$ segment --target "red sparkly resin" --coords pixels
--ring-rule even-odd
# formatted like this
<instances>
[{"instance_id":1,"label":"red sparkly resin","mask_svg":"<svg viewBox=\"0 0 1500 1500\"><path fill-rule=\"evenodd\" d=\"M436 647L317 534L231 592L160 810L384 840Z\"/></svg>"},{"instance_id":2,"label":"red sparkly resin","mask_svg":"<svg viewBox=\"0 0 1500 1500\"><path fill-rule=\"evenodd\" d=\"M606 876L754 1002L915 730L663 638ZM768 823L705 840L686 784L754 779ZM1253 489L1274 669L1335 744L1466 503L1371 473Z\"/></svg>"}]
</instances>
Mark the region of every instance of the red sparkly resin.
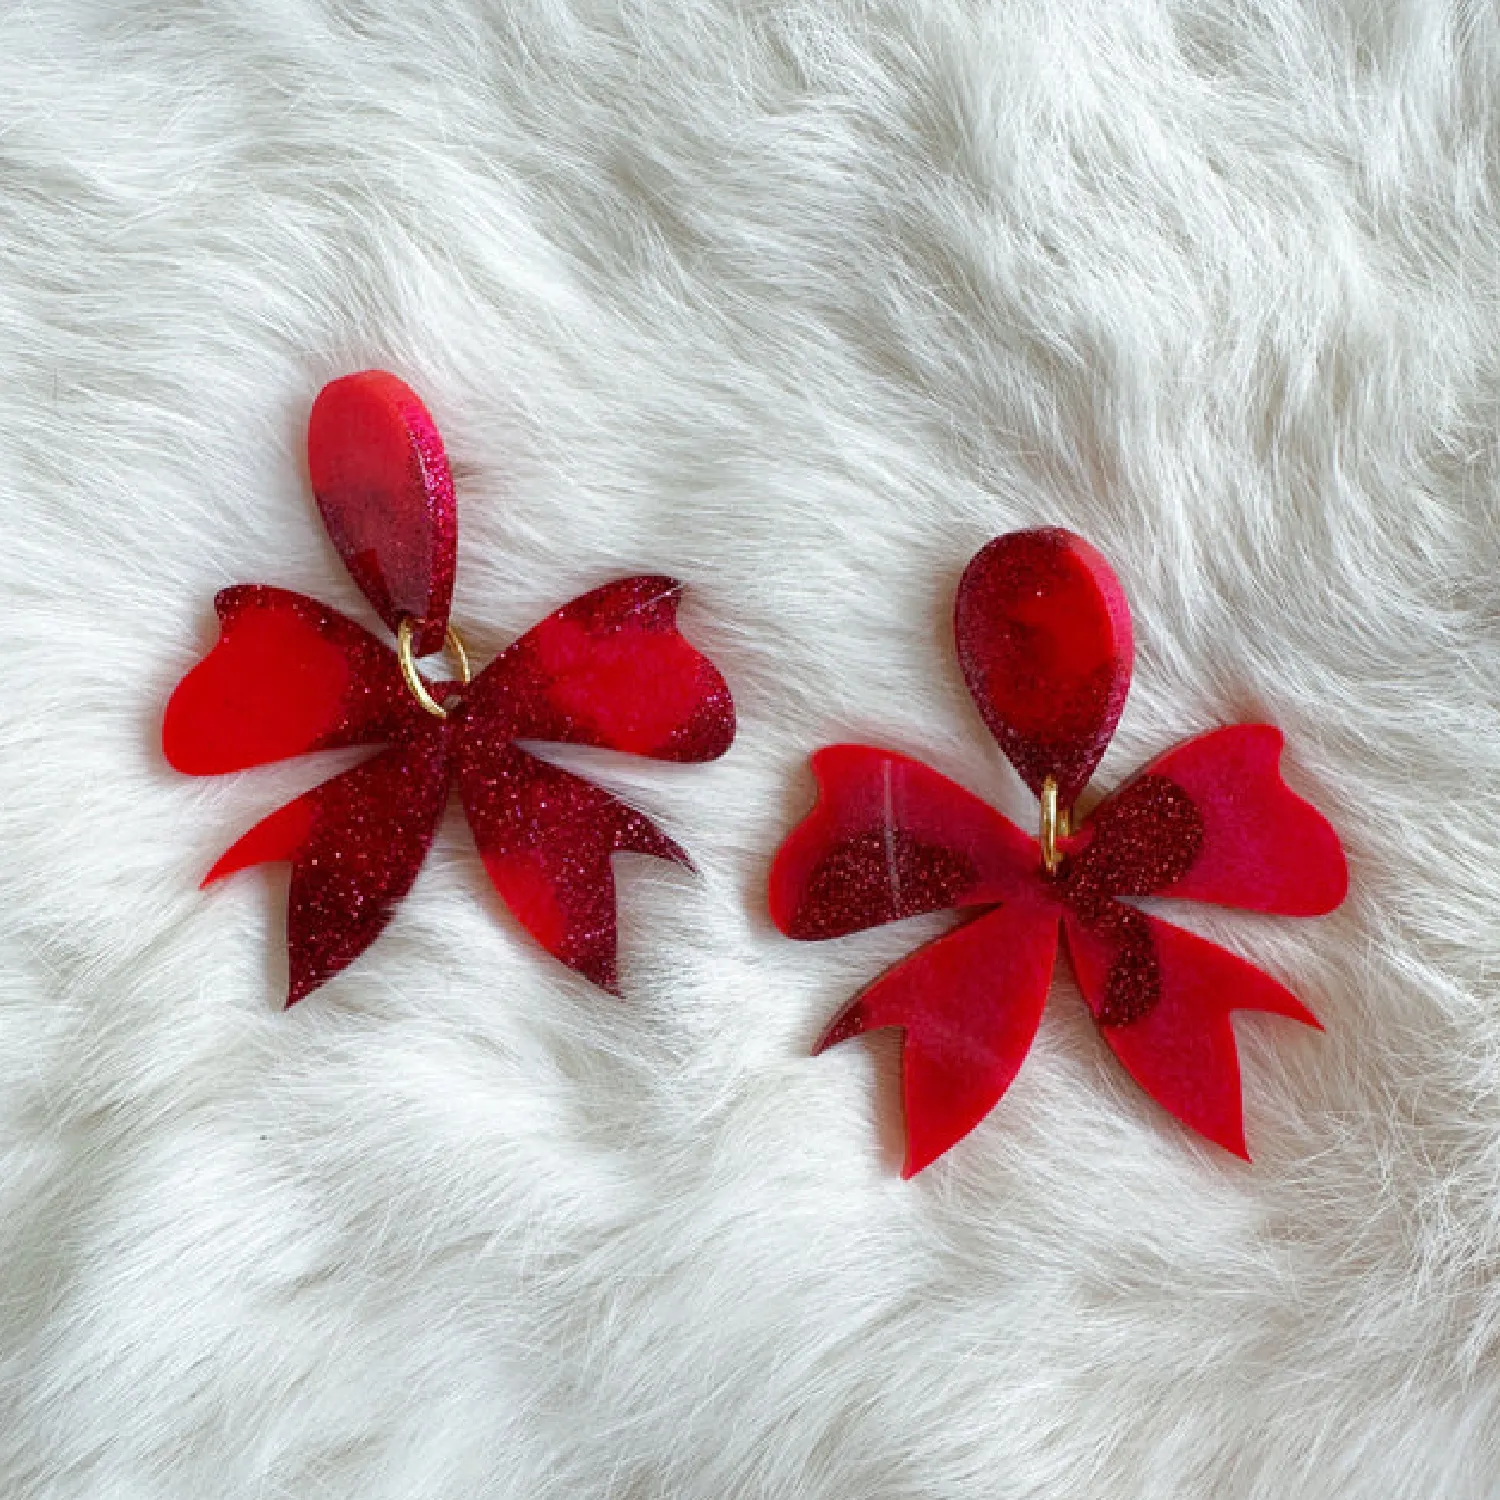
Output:
<instances>
[{"instance_id":1,"label":"red sparkly resin","mask_svg":"<svg viewBox=\"0 0 1500 1500\"><path fill-rule=\"evenodd\" d=\"M618 991L613 853L638 851L687 864L685 854L646 818L597 786L530 755L516 740L577 743L670 761L708 761L724 753L735 734L734 708L722 676L678 633L676 617L680 586L668 577L637 576L607 584L554 612L494 660L467 688L454 681L428 685L449 714L441 720L422 709L402 680L396 653L357 624L309 597L255 584L226 589L215 599L222 635L212 651L179 684L167 706L162 737L166 758L178 771L209 776L340 746L385 746L379 753L269 815L232 846L210 871L205 884L249 866L284 860L292 865L288 907L289 1005L341 971L375 940L418 875L455 782L493 885L524 927L558 959L610 992ZM334 463L336 435L323 426L324 461ZM446 466L433 428L429 469ZM368 428L355 422L347 441L364 442ZM427 618L446 629L446 585L439 614ZM408 405L403 419L420 428Z\"/></svg>"},{"instance_id":2,"label":"red sparkly resin","mask_svg":"<svg viewBox=\"0 0 1500 1500\"><path fill-rule=\"evenodd\" d=\"M413 622L413 646L418 657L441 650L448 621L456 564L456 503L450 471L438 429L420 399L400 379L384 371L367 371L334 380L319 393L309 419L307 451L310 481L326 530L356 583L389 629L395 631L404 616Z\"/></svg>"},{"instance_id":3,"label":"red sparkly resin","mask_svg":"<svg viewBox=\"0 0 1500 1500\"><path fill-rule=\"evenodd\" d=\"M1064 934L1080 989L1107 1044L1142 1087L1179 1120L1231 1152L1247 1158L1232 1011L1260 1010L1319 1025L1292 993L1244 961L1129 904L1135 897L1178 897L1285 915L1317 915L1340 905L1348 873L1339 840L1323 816L1284 786L1279 770L1283 736L1273 727L1251 724L1213 731L1171 750L1097 807L1073 836L1060 840L1061 864L1049 876L1038 843L973 794L911 758L865 746L835 745L813 755L819 800L778 851L770 876L770 910L776 925L791 938L831 938L923 912L954 908L974 915L959 928L914 953L855 998L827 1029L816 1050L884 1026L903 1030L903 1098L907 1132L906 1177L920 1171L975 1127L1003 1097L1031 1045L1049 989L1060 934ZM1098 554L1065 533L1050 531L1005 537L985 548L965 575L957 617L966 678L995 734L1029 783L1054 776L1064 788L1089 775L1113 730L1129 678L1129 624L1119 586ZM1023 639L1041 660L1059 665L1058 691L1076 694L1074 710L1047 710L1046 684L1015 667ZM981 618L991 604L1002 623Z\"/></svg>"},{"instance_id":4,"label":"red sparkly resin","mask_svg":"<svg viewBox=\"0 0 1500 1500\"><path fill-rule=\"evenodd\" d=\"M1027 785L1039 795L1048 776L1057 781L1060 806L1072 807L1108 745L1125 703L1131 675L1133 643L1128 605L1117 579L1100 554L1083 540L1057 528L1010 533L988 544L966 567L955 601L955 632L960 665L982 717Z\"/></svg>"}]
</instances>

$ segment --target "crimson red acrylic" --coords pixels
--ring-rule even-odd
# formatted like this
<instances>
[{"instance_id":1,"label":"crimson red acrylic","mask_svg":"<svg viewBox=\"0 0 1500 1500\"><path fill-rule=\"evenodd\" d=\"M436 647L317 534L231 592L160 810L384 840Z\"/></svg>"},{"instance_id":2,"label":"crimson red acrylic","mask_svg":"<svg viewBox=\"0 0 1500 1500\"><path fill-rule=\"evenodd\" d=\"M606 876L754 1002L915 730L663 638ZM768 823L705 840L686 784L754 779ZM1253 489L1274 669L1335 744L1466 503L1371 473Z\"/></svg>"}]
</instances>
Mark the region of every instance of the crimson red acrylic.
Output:
<instances>
[{"instance_id":1,"label":"crimson red acrylic","mask_svg":"<svg viewBox=\"0 0 1500 1500\"><path fill-rule=\"evenodd\" d=\"M1247 1157L1232 1011L1264 1011L1319 1025L1295 995L1251 964L1133 904L1140 897L1180 898L1290 916L1326 914L1345 899L1348 872L1340 842L1329 823L1280 779L1282 735L1270 725L1238 725L1212 731L1172 749L1096 806L1075 832L1060 826L1051 852L971 793L915 759L858 744L827 747L812 757L819 802L781 847L770 874L770 910L778 928L795 939L827 939L928 911L961 909L970 919L884 974L835 1017L816 1050L877 1028L901 1029L907 1177L923 1169L973 1129L1004 1096L1032 1044L1046 1000L1061 934L1081 991L1104 1040L1134 1079L1177 1119L1227 1150ZM1115 728L1129 687L1133 646L1128 608L1117 578L1093 547L1063 530L1013 532L990 543L970 563L959 586L955 619L959 663L983 718L1027 786L1067 811L1083 791Z\"/></svg>"},{"instance_id":2,"label":"crimson red acrylic","mask_svg":"<svg viewBox=\"0 0 1500 1500\"><path fill-rule=\"evenodd\" d=\"M587 745L670 761L707 761L725 753L735 733L734 705L721 674L676 629L679 584L665 576L622 578L570 602L526 633L470 682L418 680L429 705L416 695L397 652L356 622L306 596L261 584L226 588L216 599L221 639L175 690L166 710L162 743L169 763L190 775L219 774L342 745L380 747L375 755L271 814L237 841L210 871L205 884L251 865L289 861L289 1005L344 969L374 942L417 877L452 789L456 789L490 879L518 921L548 952L605 990L618 991L613 854L630 850L687 864L685 853L642 814L594 784L537 758L518 742L547 741ZM377 615L417 657L438 650L447 638L457 545L453 484L437 428L417 396L393 375L373 370L334 381L317 397L309 428L309 467L318 505L334 544Z\"/></svg>"}]
</instances>

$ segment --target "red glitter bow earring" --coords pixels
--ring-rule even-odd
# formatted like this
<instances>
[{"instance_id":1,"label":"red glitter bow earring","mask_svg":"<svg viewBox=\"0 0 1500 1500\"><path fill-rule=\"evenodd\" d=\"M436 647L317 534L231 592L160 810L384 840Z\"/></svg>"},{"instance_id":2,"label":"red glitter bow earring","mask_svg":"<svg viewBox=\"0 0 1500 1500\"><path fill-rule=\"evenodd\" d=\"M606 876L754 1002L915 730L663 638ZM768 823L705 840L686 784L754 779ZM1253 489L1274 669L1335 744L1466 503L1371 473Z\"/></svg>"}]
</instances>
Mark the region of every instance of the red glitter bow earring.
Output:
<instances>
[{"instance_id":1,"label":"red glitter bow earring","mask_svg":"<svg viewBox=\"0 0 1500 1500\"><path fill-rule=\"evenodd\" d=\"M1065 936L1077 981L1103 1038L1136 1081L1179 1121L1247 1160L1231 1011L1262 1010L1319 1026L1312 1014L1285 988L1243 960L1128 903L1145 895L1188 899L1289 916L1324 914L1341 904L1347 889L1346 861L1332 826L1280 779L1281 733L1265 725L1234 726L1199 736L1164 755L1096 807L1073 833L1069 815L1112 736L1128 692L1133 650L1129 610L1117 578L1093 547L1063 530L1010 533L990 543L968 565L957 594L955 626L961 668L985 722L1040 804L1040 838L1035 841L978 798L914 759L862 745L829 746L812 757L820 801L779 850L769 880L771 913L778 927L793 939L829 939L924 912L959 908L983 913L909 957L854 999L830 1025L816 1051L875 1028L902 1028L907 1153L903 1176L919 1172L973 1129L1001 1099L1030 1048L1049 989L1060 929Z\"/></svg>"},{"instance_id":2,"label":"red glitter bow earring","mask_svg":"<svg viewBox=\"0 0 1500 1500\"><path fill-rule=\"evenodd\" d=\"M222 638L176 688L165 713L163 748L172 767L195 776L230 772L309 752L359 744L387 748L271 814L229 848L203 884L259 863L290 861L288 1006L346 967L375 940L417 877L454 782L491 880L513 914L544 948L598 986L617 993L615 900L611 856L628 850L688 864L685 853L646 818L599 787L526 753L517 741L567 742L679 762L711 761L729 748L736 727L730 694L719 672L676 631L679 583L659 575L623 578L572 601L521 637L472 680L461 640L448 622L457 548L453 485L438 430L416 394L389 373L365 371L325 386L312 409L307 444L312 485L328 533L359 587L396 639L395 651L348 618L303 595L257 584L224 589L215 600ZM429 683L415 663L446 645L452 648L460 679Z\"/></svg>"}]
</instances>

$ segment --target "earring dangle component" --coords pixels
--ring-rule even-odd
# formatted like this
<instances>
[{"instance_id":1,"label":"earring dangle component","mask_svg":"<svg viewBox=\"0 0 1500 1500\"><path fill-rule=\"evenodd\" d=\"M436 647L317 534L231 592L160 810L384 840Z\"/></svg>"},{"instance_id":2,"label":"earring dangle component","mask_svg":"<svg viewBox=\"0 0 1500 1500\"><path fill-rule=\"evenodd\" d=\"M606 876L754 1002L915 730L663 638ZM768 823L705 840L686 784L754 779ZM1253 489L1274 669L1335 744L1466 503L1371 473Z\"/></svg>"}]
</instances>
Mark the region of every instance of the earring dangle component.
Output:
<instances>
[{"instance_id":1,"label":"earring dangle component","mask_svg":"<svg viewBox=\"0 0 1500 1500\"><path fill-rule=\"evenodd\" d=\"M417 396L392 374L371 370L333 381L314 402L308 433L309 476L327 532L360 589L397 642L394 651L357 623L307 596L262 584L231 587L216 596L221 639L173 692L164 717L163 746L170 765L191 775L221 774L319 750L350 746L382 747L378 753L272 813L235 843L210 870L204 885L255 864L286 860L292 867L288 901L289 1006L344 969L373 943L416 878L455 786L487 871L502 900L542 947L598 986L618 993L613 854L637 851L689 866L686 854L645 816L592 783L532 756L518 741L573 743L677 762L710 761L727 751L736 729L732 700L722 676L676 629L679 583L653 574L618 579L557 609L474 676L461 638L449 620L456 559L456 507L450 471L436 425ZM456 679L428 680L417 663L447 646L459 671Z\"/></svg>"},{"instance_id":2,"label":"earring dangle component","mask_svg":"<svg viewBox=\"0 0 1500 1500\"><path fill-rule=\"evenodd\" d=\"M1103 1038L1132 1077L1177 1120L1247 1160L1232 1011L1257 1010L1320 1024L1289 991L1247 962L1130 904L1144 896L1186 899L1287 916L1326 914L1347 893L1346 859L1332 826L1280 779L1282 735L1270 725L1239 725L1207 733L1166 753L1094 808L1074 832L1070 815L1114 732L1129 689L1133 649L1129 607L1109 564L1085 541L1057 528L1002 535L971 560L957 591L955 631L961 671L985 722L1039 803L1039 838L1034 840L981 800L917 760L868 746L838 744L812 756L819 801L780 848L770 875L770 908L775 925L793 939L829 939L924 912L958 908L972 919L908 957L861 993L834 1019L815 1051L881 1027L901 1029L907 1177L923 1169L975 1127L1003 1097L1032 1043L1048 993L1061 932L1079 985Z\"/></svg>"}]
</instances>

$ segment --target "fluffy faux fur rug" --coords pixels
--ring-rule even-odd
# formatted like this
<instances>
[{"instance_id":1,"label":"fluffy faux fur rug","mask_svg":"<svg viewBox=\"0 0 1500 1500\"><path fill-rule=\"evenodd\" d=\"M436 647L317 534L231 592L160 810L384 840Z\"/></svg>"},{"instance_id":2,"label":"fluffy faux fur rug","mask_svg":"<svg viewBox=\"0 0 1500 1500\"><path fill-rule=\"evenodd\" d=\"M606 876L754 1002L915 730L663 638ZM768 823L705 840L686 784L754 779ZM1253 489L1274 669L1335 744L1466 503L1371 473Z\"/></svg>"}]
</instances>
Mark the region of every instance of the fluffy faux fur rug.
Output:
<instances>
[{"instance_id":1,"label":"fluffy faux fur rug","mask_svg":"<svg viewBox=\"0 0 1500 1500\"><path fill-rule=\"evenodd\" d=\"M1500 1491L1500 450L1500 18L1481 0L797 0L759 5L558 0L41 0L0 11L0 737L0 1492L11 1499L710 1500L1489 1500ZM993 534L1045 522L1084 533L1114 562L1136 610L1136 684L1099 788L1190 733L1246 719L1284 727L1289 780L1341 829L1354 881L1344 909L1314 922L1199 912L1184 919L1292 984L1326 1023L1325 1035L1262 1016L1239 1025L1252 1168L1190 1137L1123 1076L1061 972L1032 1057L995 1114L933 1169L902 1183L893 1037L808 1057L817 1032L859 985L942 927L930 918L831 943L789 943L768 922L767 863L812 796L808 751L843 738L910 750L1032 825L1036 807L983 730L954 663L948 615L961 566ZM323 534L304 479L303 424L322 382L368 365L395 369L426 396L448 441L461 498L457 619L482 660L562 601L625 571L670 571L688 584L683 626L733 683L742 733L724 761L685 767L575 754L691 849L699 872L621 861L622 1002L601 995L542 953L502 910L456 817L385 937L350 971L284 1014L284 877L253 872L200 893L203 870L255 818L329 772L328 759L198 782L171 772L158 749L167 692L214 638L213 593L238 580L297 587L374 623Z\"/></svg>"}]
</instances>

